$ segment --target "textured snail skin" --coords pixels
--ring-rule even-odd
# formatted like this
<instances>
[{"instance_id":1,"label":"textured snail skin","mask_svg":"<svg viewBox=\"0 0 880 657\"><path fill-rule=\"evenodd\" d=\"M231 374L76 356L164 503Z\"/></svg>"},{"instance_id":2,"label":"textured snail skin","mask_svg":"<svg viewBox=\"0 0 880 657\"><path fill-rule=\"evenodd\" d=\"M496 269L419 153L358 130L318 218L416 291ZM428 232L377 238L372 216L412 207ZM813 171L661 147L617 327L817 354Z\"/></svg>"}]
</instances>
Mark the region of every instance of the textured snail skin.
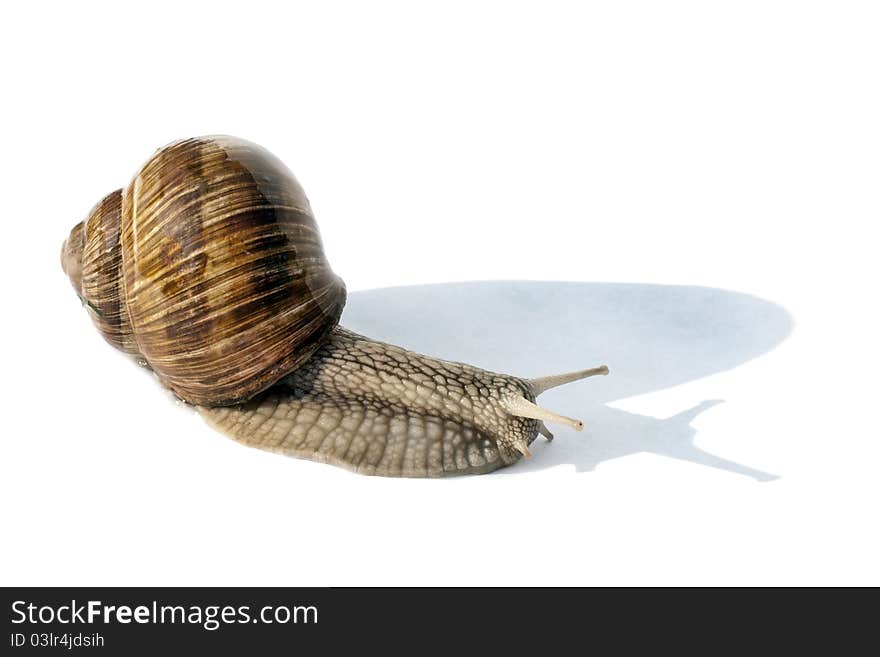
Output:
<instances>
[{"instance_id":1,"label":"textured snail skin","mask_svg":"<svg viewBox=\"0 0 880 657\"><path fill-rule=\"evenodd\" d=\"M365 474L412 477L437 477L446 475L485 473L520 460L522 453L516 445L527 446L537 437L539 421L512 415L503 407L503 400L519 396L535 401L529 383L514 377L492 373L469 365L430 358L395 346L373 341L339 327L306 363L256 399L242 405L198 409L212 426L243 444L293 456L334 464Z\"/></svg>"},{"instance_id":2,"label":"textured snail skin","mask_svg":"<svg viewBox=\"0 0 880 657\"><path fill-rule=\"evenodd\" d=\"M534 380L524 380L418 354L360 336L337 326L346 296L345 286L329 267L308 199L290 171L264 148L234 137L212 136L178 141L157 150L126 187L105 196L71 232L62 248L61 265L100 333L111 345L148 365L167 388L198 409L211 426L247 445L340 466L366 474L418 477L487 472L529 456L528 446L539 433L552 440L543 420L559 422L580 430L582 423L537 407L535 397L546 389L607 371L604 367Z\"/></svg>"}]
</instances>

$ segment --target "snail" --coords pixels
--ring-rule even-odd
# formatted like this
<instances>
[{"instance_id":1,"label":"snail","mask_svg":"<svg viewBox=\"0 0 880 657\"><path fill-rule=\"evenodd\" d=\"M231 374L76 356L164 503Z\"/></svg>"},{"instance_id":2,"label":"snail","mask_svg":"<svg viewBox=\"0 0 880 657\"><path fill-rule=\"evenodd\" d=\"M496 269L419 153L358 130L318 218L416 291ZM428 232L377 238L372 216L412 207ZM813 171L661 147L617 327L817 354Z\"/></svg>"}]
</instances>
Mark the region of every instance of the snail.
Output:
<instances>
[{"instance_id":1,"label":"snail","mask_svg":"<svg viewBox=\"0 0 880 657\"><path fill-rule=\"evenodd\" d=\"M539 434L553 440L544 422L557 422L581 431L583 423L537 406L535 397L553 387L609 371L605 366L545 378L524 379L429 357L367 338L338 325L347 291L326 260L314 216L304 191L287 167L261 146L225 135L178 140L156 151L125 188L106 195L72 231L62 246L61 265L98 330L111 345L144 363L173 394L195 407L212 427L246 445L331 464L361 473L388 476L425 477L488 472L530 456L529 446Z\"/></svg>"}]
</instances>

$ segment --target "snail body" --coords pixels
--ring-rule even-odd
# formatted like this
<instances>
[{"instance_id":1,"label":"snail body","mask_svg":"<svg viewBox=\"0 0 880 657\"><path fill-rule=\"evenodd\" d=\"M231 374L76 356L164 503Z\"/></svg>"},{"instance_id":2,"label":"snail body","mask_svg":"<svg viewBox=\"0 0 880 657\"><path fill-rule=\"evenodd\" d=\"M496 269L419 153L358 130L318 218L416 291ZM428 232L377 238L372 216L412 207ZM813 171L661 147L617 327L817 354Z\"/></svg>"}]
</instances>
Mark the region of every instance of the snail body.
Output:
<instances>
[{"instance_id":1,"label":"snail body","mask_svg":"<svg viewBox=\"0 0 880 657\"><path fill-rule=\"evenodd\" d=\"M429 357L369 339L338 326L346 295L345 286L328 265L310 203L291 172L264 148L234 137L214 136L177 141L155 152L127 186L104 197L71 232L61 251L62 266L100 333L111 345L147 364L167 388L198 409L208 423L243 444L333 464L364 473L392 476L432 476L487 472L529 456L528 445L541 433L552 438L543 421L558 421L580 430L583 424L536 406L535 397L549 387L608 371L603 367L532 381Z\"/></svg>"}]
</instances>

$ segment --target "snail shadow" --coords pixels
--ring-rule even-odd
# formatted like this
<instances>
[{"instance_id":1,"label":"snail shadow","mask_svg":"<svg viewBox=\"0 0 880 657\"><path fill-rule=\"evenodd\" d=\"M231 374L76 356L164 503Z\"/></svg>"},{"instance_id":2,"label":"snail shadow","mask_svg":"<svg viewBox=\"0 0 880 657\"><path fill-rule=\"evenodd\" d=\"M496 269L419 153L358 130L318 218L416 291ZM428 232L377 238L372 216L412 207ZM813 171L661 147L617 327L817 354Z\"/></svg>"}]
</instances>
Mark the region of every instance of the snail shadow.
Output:
<instances>
[{"instance_id":1,"label":"snail shadow","mask_svg":"<svg viewBox=\"0 0 880 657\"><path fill-rule=\"evenodd\" d=\"M695 444L694 419L721 400L694 400L694 405L668 418L655 418L612 408L608 402L658 390L730 369L773 349L790 334L794 320L781 306L746 294L706 287L636 284L514 281L483 281L376 289L350 293L342 320L344 326L376 339L388 341L425 354L525 377L535 377L606 363L613 375L552 390L541 397L542 406L588 420L588 440L572 440L571 430L554 428L557 438L549 449L536 446L535 457L499 472L512 473L535 470L572 463L578 471L591 471L602 462L638 453L653 453L768 481L777 477L704 451Z\"/></svg>"}]
</instances>

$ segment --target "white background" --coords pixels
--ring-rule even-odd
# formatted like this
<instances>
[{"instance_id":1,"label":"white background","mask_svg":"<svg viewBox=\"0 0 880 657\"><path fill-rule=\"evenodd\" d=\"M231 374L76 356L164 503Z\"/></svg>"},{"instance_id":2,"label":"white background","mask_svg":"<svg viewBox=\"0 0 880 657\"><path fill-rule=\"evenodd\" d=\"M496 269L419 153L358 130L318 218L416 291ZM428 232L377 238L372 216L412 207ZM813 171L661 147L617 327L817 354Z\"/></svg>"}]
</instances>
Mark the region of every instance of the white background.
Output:
<instances>
[{"instance_id":1,"label":"white background","mask_svg":"<svg viewBox=\"0 0 880 657\"><path fill-rule=\"evenodd\" d=\"M875 2L393 3L257 3L6 4L0 12L3 345L0 580L4 585L719 584L879 584L877 374L877 224L880 207L880 16ZM211 133L237 134L268 147L297 173L319 218L328 257L353 294L344 321L382 338L530 376L608 361L613 375L542 397L544 404L586 420L583 435L559 428L554 444L535 443L533 460L496 475L435 481L371 478L241 447L212 431L97 335L60 270L58 253L66 233L104 193L124 185L154 149L176 138ZM411 291L369 289L444 283ZM460 281L498 281L492 285L456 286Z\"/></svg>"}]
</instances>

